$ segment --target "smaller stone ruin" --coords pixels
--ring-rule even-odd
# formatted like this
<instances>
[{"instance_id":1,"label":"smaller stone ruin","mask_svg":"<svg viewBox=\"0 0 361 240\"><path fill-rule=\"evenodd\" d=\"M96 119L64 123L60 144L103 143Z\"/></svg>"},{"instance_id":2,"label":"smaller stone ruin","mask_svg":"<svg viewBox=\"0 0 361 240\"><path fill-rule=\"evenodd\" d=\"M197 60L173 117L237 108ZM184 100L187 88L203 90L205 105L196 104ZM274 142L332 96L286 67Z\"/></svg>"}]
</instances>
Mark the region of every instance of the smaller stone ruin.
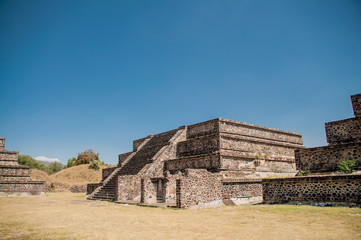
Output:
<instances>
[{"instance_id":1,"label":"smaller stone ruin","mask_svg":"<svg viewBox=\"0 0 361 240\"><path fill-rule=\"evenodd\" d=\"M18 159L18 151L9 151L5 149L5 138L0 138L0 196L22 196L41 195L45 195L45 182L41 181L33 181L30 176L31 172L31 168L26 166L20 166L17 161Z\"/></svg>"},{"instance_id":2,"label":"smaller stone ruin","mask_svg":"<svg viewBox=\"0 0 361 240\"><path fill-rule=\"evenodd\" d=\"M298 170L308 170L312 172L324 173L337 171L337 167L341 159L350 160L356 160L356 169L361 170L361 94L351 95L351 100L355 117L331 122L325 123L326 138L329 145L320 147L300 149L295 151L296 166Z\"/></svg>"}]
</instances>

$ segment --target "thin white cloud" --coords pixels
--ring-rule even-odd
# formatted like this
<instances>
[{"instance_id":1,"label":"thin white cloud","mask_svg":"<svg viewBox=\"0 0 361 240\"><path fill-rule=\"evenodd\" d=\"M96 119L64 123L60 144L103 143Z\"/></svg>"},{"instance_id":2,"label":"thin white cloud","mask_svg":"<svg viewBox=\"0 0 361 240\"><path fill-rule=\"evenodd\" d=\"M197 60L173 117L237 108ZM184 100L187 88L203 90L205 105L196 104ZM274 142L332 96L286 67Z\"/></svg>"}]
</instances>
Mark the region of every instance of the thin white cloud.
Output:
<instances>
[{"instance_id":1,"label":"thin white cloud","mask_svg":"<svg viewBox=\"0 0 361 240\"><path fill-rule=\"evenodd\" d=\"M49 158L45 156L39 156L34 158L39 161L56 162L60 162L59 159L55 158Z\"/></svg>"}]
</instances>

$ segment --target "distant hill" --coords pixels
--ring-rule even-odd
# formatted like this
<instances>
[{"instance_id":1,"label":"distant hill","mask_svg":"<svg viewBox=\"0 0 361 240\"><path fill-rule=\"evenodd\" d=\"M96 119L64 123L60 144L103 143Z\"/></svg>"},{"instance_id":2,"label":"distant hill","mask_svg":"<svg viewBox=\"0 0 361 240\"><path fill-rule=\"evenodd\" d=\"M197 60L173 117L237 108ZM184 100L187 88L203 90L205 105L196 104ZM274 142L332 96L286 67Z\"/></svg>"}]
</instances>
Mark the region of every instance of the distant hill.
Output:
<instances>
[{"instance_id":1,"label":"distant hill","mask_svg":"<svg viewBox=\"0 0 361 240\"><path fill-rule=\"evenodd\" d=\"M77 192L86 192L86 187L87 183L96 183L101 181L102 175L102 169L109 167L107 166L101 166L101 169L97 170L89 169L88 164L80 165L64 169L54 174L50 175L43 171L35 169L32 169L31 177L33 180L44 181L46 182L46 187L48 192L62 192L66 191Z\"/></svg>"}]
</instances>

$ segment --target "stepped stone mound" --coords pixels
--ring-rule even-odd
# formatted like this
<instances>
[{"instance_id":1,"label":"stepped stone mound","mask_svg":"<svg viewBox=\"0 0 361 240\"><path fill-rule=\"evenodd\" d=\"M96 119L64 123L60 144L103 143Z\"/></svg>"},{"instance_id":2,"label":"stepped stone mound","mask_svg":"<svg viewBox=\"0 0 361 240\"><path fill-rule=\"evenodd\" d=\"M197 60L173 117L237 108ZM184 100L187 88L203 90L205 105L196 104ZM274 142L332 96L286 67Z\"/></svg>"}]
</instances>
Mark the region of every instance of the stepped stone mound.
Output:
<instances>
[{"instance_id":1,"label":"stepped stone mound","mask_svg":"<svg viewBox=\"0 0 361 240\"><path fill-rule=\"evenodd\" d=\"M18 196L41 195L45 195L45 182L41 181L33 181L30 177L31 172L31 168L26 166L20 166L17 161L18 159L18 151L7 151L5 148L5 138L0 138L0 196Z\"/></svg>"},{"instance_id":2,"label":"stepped stone mound","mask_svg":"<svg viewBox=\"0 0 361 240\"><path fill-rule=\"evenodd\" d=\"M270 203L317 204L321 206L361 206L361 174L295 177L297 170L309 170L319 172L335 170L340 160L344 158L356 160L357 168L361 169L361 94L351 96L355 117L339 121L326 123L326 133L329 146L309 149L304 147L301 134L218 118L155 135L133 141L133 151L119 155L119 163L117 167L103 170L102 182L95 184L88 184L89 199L132 203L151 206L176 206L180 208L197 208L227 205L255 204L263 202Z\"/></svg>"},{"instance_id":3,"label":"stepped stone mound","mask_svg":"<svg viewBox=\"0 0 361 240\"><path fill-rule=\"evenodd\" d=\"M355 117L347 119L325 123L325 127L327 142L330 144L327 146L302 149L297 150L295 153L297 169L302 170L309 170L312 172L331 172L336 171L340 160L345 159L351 159L356 161L356 169L361 170L361 94L351 95L351 100Z\"/></svg>"},{"instance_id":4,"label":"stepped stone mound","mask_svg":"<svg viewBox=\"0 0 361 240\"><path fill-rule=\"evenodd\" d=\"M119 155L119 162L117 167L103 170L103 180L97 184L88 184L89 200L101 200L134 203L141 202L150 204L160 202L176 202L176 181L190 169L199 169L203 175L203 170L218 175L222 178L257 178L273 176L279 176L283 177L294 176L296 172L294 149L304 148L301 134L218 118L189 126L183 126L173 130L133 141L133 151Z\"/></svg>"}]
</instances>

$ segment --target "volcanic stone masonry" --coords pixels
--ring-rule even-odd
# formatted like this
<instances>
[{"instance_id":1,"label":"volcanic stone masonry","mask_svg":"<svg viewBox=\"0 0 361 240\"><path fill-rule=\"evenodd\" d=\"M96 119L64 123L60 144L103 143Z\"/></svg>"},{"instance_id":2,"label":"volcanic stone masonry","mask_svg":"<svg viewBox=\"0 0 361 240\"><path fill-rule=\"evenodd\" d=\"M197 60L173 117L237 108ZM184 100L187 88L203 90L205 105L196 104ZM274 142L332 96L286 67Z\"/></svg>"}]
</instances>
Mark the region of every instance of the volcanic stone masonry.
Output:
<instances>
[{"instance_id":1,"label":"volcanic stone masonry","mask_svg":"<svg viewBox=\"0 0 361 240\"><path fill-rule=\"evenodd\" d=\"M39 181L32 181L30 177L31 172L31 168L26 166L20 166L17 161L18 159L18 151L7 151L5 148L5 138L0 138L0 196L17 196L40 195L45 195L45 182Z\"/></svg>"},{"instance_id":2,"label":"volcanic stone masonry","mask_svg":"<svg viewBox=\"0 0 361 240\"><path fill-rule=\"evenodd\" d=\"M361 168L361 94L351 96L355 118L347 119L326 124L326 134L329 145L325 147L311 148L305 148L300 134L245 123L222 119L216 119L188 126L183 126L173 130L133 141L133 151L119 155L118 167L103 169L103 178L100 183L88 185L88 199L114 201L122 203L138 203L145 204L166 203L175 204L180 208L197 208L226 205L237 205L247 203L284 203L288 202L354 206L361 206L361 175L312 176L302 177L294 177L298 170L308 170L320 173L335 171L340 159L355 159L357 164L357 170Z\"/></svg>"},{"instance_id":3,"label":"volcanic stone masonry","mask_svg":"<svg viewBox=\"0 0 361 240\"><path fill-rule=\"evenodd\" d=\"M208 192L196 201L200 203L217 201L213 205L225 198L231 198L236 202L241 202L245 199L255 200L260 198L259 189L260 183L255 185L253 179L249 184L249 188L257 188L257 191L252 191L258 196L251 196L247 183L237 180L241 178L284 177L294 176L296 172L294 150L304 148L301 134L234 121L219 118L188 126L183 126L173 130L133 141L133 151L119 155L119 162L117 167L103 170L103 179L99 184L88 184L88 199L95 200L102 200L135 203L143 202L149 204L160 202L175 203L177 194L180 199L187 195L188 203L180 204L180 207L188 206L194 199L188 196L191 193L177 192L183 186L189 187L192 182L201 182L205 189L197 192ZM218 188L213 190L214 184L206 185L211 179L216 179ZM223 185L225 187L227 194L223 194ZM240 193L234 193L235 189L239 189ZM193 169L191 174L189 169Z\"/></svg>"},{"instance_id":4,"label":"volcanic stone masonry","mask_svg":"<svg viewBox=\"0 0 361 240\"><path fill-rule=\"evenodd\" d=\"M304 149L298 149L295 153L297 169L302 170L309 170L312 172L327 172L336 171L339 161L343 159L351 159L356 161L356 169L361 169L361 94L351 95L351 100L355 117L347 119L326 123L325 122L326 137L329 144L328 146L319 147Z\"/></svg>"}]
</instances>

